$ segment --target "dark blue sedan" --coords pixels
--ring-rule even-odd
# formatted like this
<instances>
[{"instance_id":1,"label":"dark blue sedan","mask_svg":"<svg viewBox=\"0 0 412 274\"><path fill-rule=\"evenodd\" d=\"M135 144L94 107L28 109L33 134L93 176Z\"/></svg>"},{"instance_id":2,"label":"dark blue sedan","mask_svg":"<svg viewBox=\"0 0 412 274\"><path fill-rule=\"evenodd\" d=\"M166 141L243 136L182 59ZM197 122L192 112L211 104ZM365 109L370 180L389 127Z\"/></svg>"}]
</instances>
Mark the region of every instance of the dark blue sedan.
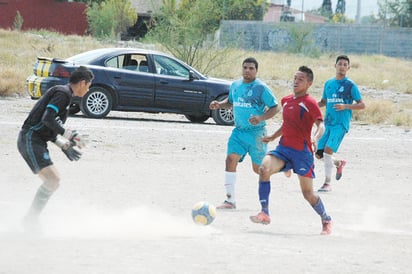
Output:
<instances>
[{"instance_id":1,"label":"dark blue sedan","mask_svg":"<svg viewBox=\"0 0 412 274\"><path fill-rule=\"evenodd\" d=\"M221 100L228 95L230 82L225 80L206 77L182 61L161 52L143 49L125 48L104 48L86 52L64 59L38 57L34 67L34 74L27 78L27 84L28 92L32 99L38 99L52 86L59 84L66 84L72 71L81 65L87 66L94 73L95 77L87 94L82 98L74 98L70 110L72 114L82 111L86 116L93 118L104 118L111 110L158 113L172 113L183 114L188 120L198 123L204 122L211 116L218 125L233 125L233 114L231 109L210 110L209 105L212 100Z\"/></svg>"}]
</instances>

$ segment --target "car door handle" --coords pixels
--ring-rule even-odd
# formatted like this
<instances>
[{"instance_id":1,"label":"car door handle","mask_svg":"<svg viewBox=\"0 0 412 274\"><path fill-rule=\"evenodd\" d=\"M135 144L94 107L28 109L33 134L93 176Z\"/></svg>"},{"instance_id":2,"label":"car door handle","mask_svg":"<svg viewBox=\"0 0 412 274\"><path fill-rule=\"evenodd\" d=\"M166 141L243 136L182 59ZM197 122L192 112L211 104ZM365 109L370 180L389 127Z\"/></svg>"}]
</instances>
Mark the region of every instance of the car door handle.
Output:
<instances>
[{"instance_id":1,"label":"car door handle","mask_svg":"<svg viewBox=\"0 0 412 274\"><path fill-rule=\"evenodd\" d=\"M160 80L160 83L163 84L168 84L168 81L162 80Z\"/></svg>"},{"instance_id":2,"label":"car door handle","mask_svg":"<svg viewBox=\"0 0 412 274\"><path fill-rule=\"evenodd\" d=\"M121 77L119 76L114 76L114 79L121 79Z\"/></svg>"}]
</instances>

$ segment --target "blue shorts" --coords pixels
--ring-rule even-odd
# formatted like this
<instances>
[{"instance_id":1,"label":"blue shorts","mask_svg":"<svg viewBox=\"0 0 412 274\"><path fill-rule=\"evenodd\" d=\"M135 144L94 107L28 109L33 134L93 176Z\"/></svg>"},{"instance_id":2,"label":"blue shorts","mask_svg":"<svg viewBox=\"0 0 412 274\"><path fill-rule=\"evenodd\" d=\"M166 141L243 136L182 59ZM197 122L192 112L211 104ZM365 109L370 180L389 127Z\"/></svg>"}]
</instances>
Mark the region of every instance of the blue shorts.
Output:
<instances>
[{"instance_id":1,"label":"blue shorts","mask_svg":"<svg viewBox=\"0 0 412 274\"><path fill-rule=\"evenodd\" d=\"M263 127L255 129L245 130L234 128L230 137L228 141L227 148L227 154L236 154L241 155L240 163L241 163L248 152L254 164L260 165L267 151L267 144L259 140L266 135L266 129L267 128Z\"/></svg>"},{"instance_id":2,"label":"blue shorts","mask_svg":"<svg viewBox=\"0 0 412 274\"><path fill-rule=\"evenodd\" d=\"M314 167L314 159L313 154L306 145L302 151L287 147L280 144L275 149L268 152L268 155L272 155L279 159L284 160L285 164L284 168L279 171L284 172L293 169L294 173L295 173L301 176L311 178L315 178Z\"/></svg>"},{"instance_id":3,"label":"blue shorts","mask_svg":"<svg viewBox=\"0 0 412 274\"><path fill-rule=\"evenodd\" d=\"M345 128L340 125L336 125L338 126L326 126L325 132L319 140L317 149L320 150L324 150L325 147L329 147L335 154L337 152L341 144L346 133L347 132Z\"/></svg>"},{"instance_id":4,"label":"blue shorts","mask_svg":"<svg viewBox=\"0 0 412 274\"><path fill-rule=\"evenodd\" d=\"M50 159L49 152L47 148L47 142L44 141L39 137L32 130L28 130L22 129L19 134L17 143L18 149L20 153L34 174L36 174L42 169L53 164L52 160Z\"/></svg>"}]
</instances>

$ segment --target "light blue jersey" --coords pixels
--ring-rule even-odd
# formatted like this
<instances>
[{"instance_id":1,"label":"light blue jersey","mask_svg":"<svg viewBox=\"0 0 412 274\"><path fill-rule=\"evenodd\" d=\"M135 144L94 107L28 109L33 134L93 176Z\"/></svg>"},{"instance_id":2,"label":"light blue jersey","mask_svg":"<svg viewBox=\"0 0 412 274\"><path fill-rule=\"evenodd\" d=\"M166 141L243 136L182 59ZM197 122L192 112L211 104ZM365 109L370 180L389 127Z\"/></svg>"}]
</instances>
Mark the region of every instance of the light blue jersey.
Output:
<instances>
[{"instance_id":1,"label":"light blue jersey","mask_svg":"<svg viewBox=\"0 0 412 274\"><path fill-rule=\"evenodd\" d=\"M354 101L358 101L362 99L361 95L357 86L351 79L346 77L338 81L336 78L334 78L329 80L325 83L322 97L326 102L325 126L334 126L341 125L348 132L350 127L350 122L352 118L352 109L347 109L339 111L336 111L333 106L336 104L353 104Z\"/></svg>"},{"instance_id":2,"label":"light blue jersey","mask_svg":"<svg viewBox=\"0 0 412 274\"><path fill-rule=\"evenodd\" d=\"M266 108L271 108L277 106L277 101L271 90L261 80L257 79L249 83L244 83L242 78L233 82L230 88L228 99L233 106L234 118L235 127L239 129L247 129L245 130L264 127L267 123L263 121L257 125L250 124L248 120L252 116L262 116L265 112Z\"/></svg>"}]
</instances>

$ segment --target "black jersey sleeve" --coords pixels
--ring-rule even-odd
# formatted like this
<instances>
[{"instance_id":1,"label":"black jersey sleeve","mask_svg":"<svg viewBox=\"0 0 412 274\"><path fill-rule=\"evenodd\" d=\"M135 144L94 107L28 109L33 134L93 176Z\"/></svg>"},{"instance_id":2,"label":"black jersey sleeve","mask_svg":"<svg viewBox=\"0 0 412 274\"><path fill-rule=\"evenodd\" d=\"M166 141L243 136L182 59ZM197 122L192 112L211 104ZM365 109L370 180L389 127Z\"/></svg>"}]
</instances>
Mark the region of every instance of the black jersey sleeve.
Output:
<instances>
[{"instance_id":1,"label":"black jersey sleeve","mask_svg":"<svg viewBox=\"0 0 412 274\"><path fill-rule=\"evenodd\" d=\"M22 128L26 130L32 130L38 137L47 142L55 140L56 136L64 133L63 125L67 119L69 106L70 106L73 93L68 83L67 85L58 85L51 88L37 101L24 122Z\"/></svg>"},{"instance_id":2,"label":"black jersey sleeve","mask_svg":"<svg viewBox=\"0 0 412 274\"><path fill-rule=\"evenodd\" d=\"M69 91L64 89L64 85L61 89L56 89L54 93L51 97L42 116L42 123L48 128L54 132L54 133L62 135L65 130L62 124L66 121L68 112L67 109L71 101L71 97Z\"/></svg>"},{"instance_id":3,"label":"black jersey sleeve","mask_svg":"<svg viewBox=\"0 0 412 274\"><path fill-rule=\"evenodd\" d=\"M57 115L57 113L52 108L48 107L47 107L42 117L42 122L43 124L54 132L61 135L63 134L65 130L63 126L61 121Z\"/></svg>"}]
</instances>

